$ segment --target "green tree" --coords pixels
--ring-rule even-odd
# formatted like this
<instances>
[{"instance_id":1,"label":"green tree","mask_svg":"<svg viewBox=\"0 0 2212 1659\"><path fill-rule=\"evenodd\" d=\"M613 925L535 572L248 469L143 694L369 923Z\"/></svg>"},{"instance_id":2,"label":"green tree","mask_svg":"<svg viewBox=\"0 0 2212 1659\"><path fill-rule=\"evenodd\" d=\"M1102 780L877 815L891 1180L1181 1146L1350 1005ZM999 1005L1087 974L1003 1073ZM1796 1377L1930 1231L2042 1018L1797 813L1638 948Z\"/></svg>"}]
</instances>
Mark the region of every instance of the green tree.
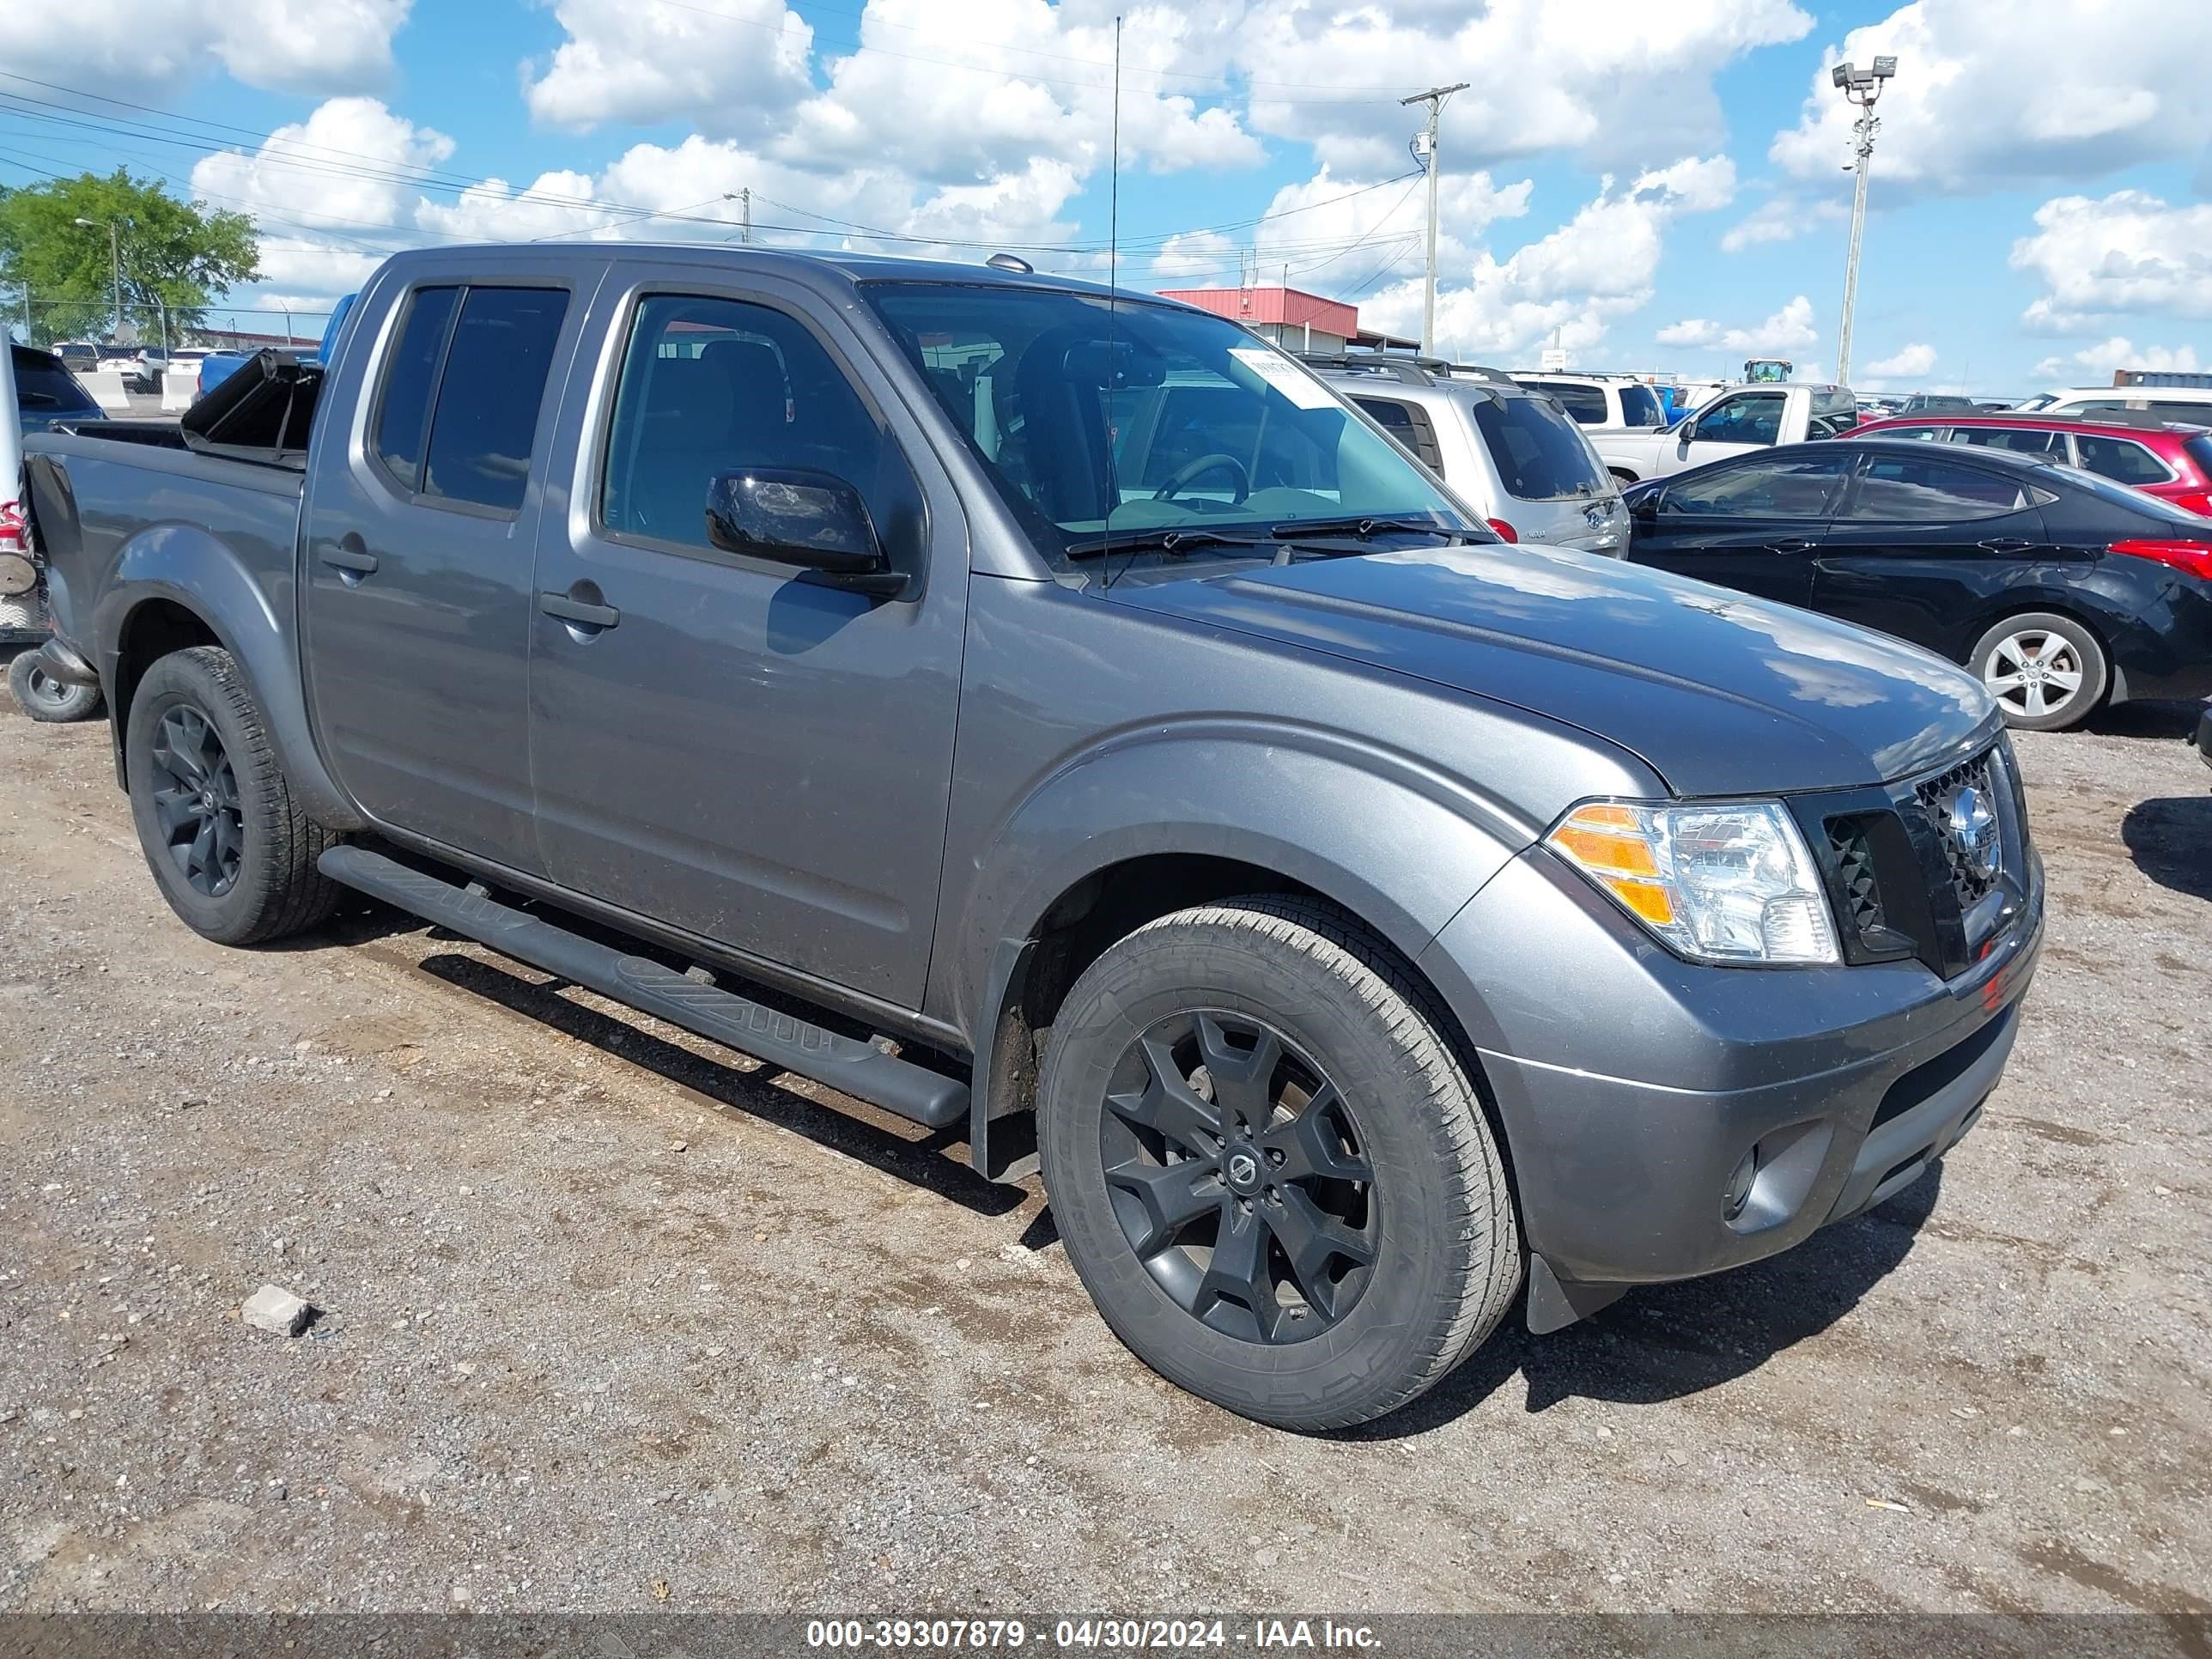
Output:
<instances>
[{"instance_id":1,"label":"green tree","mask_svg":"<svg viewBox=\"0 0 2212 1659\"><path fill-rule=\"evenodd\" d=\"M255 225L249 216L180 201L120 168L105 178L89 173L32 188L0 189L0 288L8 290L8 323L21 319L27 291L32 342L108 337L114 317L110 223L119 247L124 316L141 343L159 343L164 316L171 343L181 343L186 331L203 325L205 309L229 288L259 276Z\"/></svg>"}]
</instances>

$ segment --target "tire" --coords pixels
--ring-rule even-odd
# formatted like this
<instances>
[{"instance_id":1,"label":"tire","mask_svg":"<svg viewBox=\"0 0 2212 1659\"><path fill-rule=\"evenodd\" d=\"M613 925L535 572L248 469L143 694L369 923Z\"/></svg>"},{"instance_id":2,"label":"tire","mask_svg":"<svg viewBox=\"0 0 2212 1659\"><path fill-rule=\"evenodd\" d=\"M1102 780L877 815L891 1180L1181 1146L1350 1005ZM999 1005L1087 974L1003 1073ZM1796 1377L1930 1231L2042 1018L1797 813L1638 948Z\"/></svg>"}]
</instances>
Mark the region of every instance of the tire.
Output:
<instances>
[{"instance_id":1,"label":"tire","mask_svg":"<svg viewBox=\"0 0 2212 1659\"><path fill-rule=\"evenodd\" d=\"M2103 648L2094 635L2074 619L2054 613L2027 612L2004 618L1987 630L1976 645L1967 664L1998 702L2008 726L2028 731L2059 731L2081 722L2101 704L2109 683L2109 665Z\"/></svg>"},{"instance_id":2,"label":"tire","mask_svg":"<svg viewBox=\"0 0 2212 1659\"><path fill-rule=\"evenodd\" d=\"M198 646L160 659L146 672L131 703L125 740L126 772L133 817L145 856L165 898L185 923L207 939L235 945L265 942L313 927L330 916L343 890L319 873L315 860L340 838L311 822L294 804L251 691L228 651Z\"/></svg>"},{"instance_id":3,"label":"tire","mask_svg":"<svg viewBox=\"0 0 2212 1659\"><path fill-rule=\"evenodd\" d=\"M1345 1427L1392 1412L1436 1384L1494 1330L1518 1290L1524 1260L1503 1161L1475 1091L1422 990L1379 938L1333 906L1264 895L1190 908L1150 923L1106 951L1077 981L1054 1019L1038 1097L1042 1174L1070 1261L1109 1328L1136 1356L1169 1381L1242 1416L1302 1432ZM1255 1109L1254 1133L1237 1128L1238 1111ZM1241 1299L1223 1293L1234 1283L1255 1289Z\"/></svg>"},{"instance_id":4,"label":"tire","mask_svg":"<svg viewBox=\"0 0 2212 1659\"><path fill-rule=\"evenodd\" d=\"M34 647L18 653L9 663L7 676L9 690L21 709L29 719L40 723L71 723L94 718L102 708L102 696L98 686L82 687L67 684L47 673L39 660L39 651Z\"/></svg>"}]
</instances>

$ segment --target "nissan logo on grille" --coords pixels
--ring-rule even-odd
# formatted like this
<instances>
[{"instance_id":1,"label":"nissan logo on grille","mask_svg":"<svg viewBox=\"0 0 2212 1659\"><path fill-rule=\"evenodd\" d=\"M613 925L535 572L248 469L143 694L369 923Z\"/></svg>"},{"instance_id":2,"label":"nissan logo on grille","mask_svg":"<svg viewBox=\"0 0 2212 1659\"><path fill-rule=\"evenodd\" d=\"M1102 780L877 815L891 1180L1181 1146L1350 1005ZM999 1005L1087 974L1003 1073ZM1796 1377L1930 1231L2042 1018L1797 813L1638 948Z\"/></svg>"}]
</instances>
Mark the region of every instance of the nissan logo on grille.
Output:
<instances>
[{"instance_id":1,"label":"nissan logo on grille","mask_svg":"<svg viewBox=\"0 0 2212 1659\"><path fill-rule=\"evenodd\" d=\"M1982 880L1991 880L1997 873L2002 861L1997 819L1985 792L1970 784L1960 787L1950 794L1945 807L1945 823L1967 866Z\"/></svg>"}]
</instances>

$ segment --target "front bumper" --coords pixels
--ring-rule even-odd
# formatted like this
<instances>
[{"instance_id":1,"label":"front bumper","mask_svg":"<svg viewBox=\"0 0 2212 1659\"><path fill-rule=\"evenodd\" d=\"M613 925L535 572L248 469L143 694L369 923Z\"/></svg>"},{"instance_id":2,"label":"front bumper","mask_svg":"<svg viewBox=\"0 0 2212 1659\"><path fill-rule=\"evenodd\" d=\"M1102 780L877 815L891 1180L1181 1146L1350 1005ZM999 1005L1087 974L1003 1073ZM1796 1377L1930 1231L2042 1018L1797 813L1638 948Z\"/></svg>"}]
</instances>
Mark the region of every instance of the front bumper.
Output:
<instances>
[{"instance_id":1,"label":"front bumper","mask_svg":"<svg viewBox=\"0 0 2212 1659\"><path fill-rule=\"evenodd\" d=\"M1501 1117L1531 1252L1530 1328L1553 1329L1601 1307L1632 1285L1707 1274L1774 1255L1903 1189L1972 1127L2008 1058L2043 937L2040 872L2017 915L1968 970L1947 983L1915 959L1820 969L1722 969L1686 964L1663 951L1562 863L1538 848L1510 863L1442 933L1421 963L1462 1015ZM1759 1171L1740 1213L1729 1216L1724 1194L1746 1154L1757 1149Z\"/></svg>"}]
</instances>

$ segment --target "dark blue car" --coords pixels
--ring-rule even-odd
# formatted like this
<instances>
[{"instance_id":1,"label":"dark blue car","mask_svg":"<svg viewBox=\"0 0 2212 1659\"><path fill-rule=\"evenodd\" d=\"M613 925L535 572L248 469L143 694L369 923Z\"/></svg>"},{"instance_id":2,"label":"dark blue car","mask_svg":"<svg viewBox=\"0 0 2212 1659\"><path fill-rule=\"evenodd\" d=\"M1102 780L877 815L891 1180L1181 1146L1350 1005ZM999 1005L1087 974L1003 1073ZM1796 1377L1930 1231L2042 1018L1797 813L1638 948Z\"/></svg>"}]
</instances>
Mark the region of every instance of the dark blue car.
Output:
<instances>
[{"instance_id":1,"label":"dark blue car","mask_svg":"<svg viewBox=\"0 0 2212 1659\"><path fill-rule=\"evenodd\" d=\"M39 349L15 343L11 348L14 377L24 431L46 431L62 422L104 419L101 410L56 355Z\"/></svg>"}]
</instances>

